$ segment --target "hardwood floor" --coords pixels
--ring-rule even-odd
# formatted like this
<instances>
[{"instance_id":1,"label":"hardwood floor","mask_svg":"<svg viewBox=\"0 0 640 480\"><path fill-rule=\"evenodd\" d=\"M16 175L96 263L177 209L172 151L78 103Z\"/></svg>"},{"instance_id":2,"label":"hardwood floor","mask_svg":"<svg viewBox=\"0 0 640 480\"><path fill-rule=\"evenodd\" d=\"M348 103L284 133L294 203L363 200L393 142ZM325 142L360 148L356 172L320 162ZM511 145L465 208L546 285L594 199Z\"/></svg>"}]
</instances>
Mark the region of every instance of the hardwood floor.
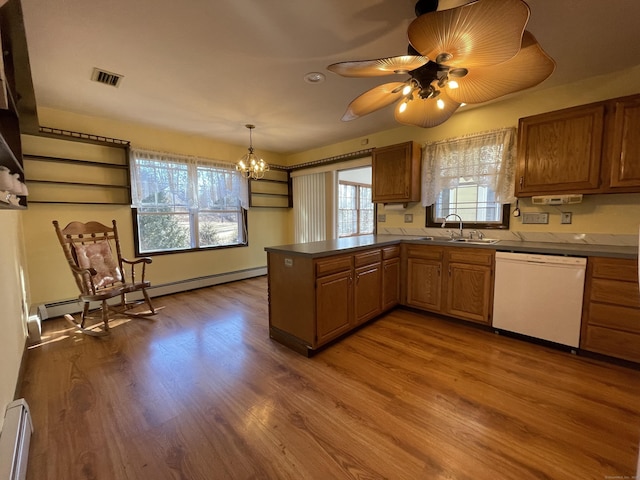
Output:
<instances>
[{"instance_id":1,"label":"hardwood floor","mask_svg":"<svg viewBox=\"0 0 640 480\"><path fill-rule=\"evenodd\" d=\"M138 319L113 323L110 337L96 338L74 334L62 319L44 322L43 344L30 349L21 393L30 404L35 429L29 458L28 479L475 479L583 479L632 478L635 473L640 435L640 371L604 363L493 334L476 328L397 309L308 360L269 339L266 277L262 277L157 299L155 303L165 307L154 320Z\"/></svg>"}]
</instances>

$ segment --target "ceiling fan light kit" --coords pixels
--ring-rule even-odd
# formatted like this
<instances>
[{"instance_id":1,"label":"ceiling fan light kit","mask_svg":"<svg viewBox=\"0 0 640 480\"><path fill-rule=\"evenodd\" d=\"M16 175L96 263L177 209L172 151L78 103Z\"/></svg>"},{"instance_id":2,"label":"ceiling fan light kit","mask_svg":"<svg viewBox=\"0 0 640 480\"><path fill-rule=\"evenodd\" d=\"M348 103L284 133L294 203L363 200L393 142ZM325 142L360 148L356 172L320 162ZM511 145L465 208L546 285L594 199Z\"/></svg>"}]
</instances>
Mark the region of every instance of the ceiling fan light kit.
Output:
<instances>
[{"instance_id":1,"label":"ceiling fan light kit","mask_svg":"<svg viewBox=\"0 0 640 480\"><path fill-rule=\"evenodd\" d=\"M329 65L327 69L344 77L370 77L408 74L410 78L402 82L387 83L366 91L351 102L342 118L343 122L353 120L397 102L395 117L399 123L427 128L437 126L448 120L462 104L482 103L535 86L550 76L555 68L555 62L547 55L531 33L525 30L530 14L529 6L523 0L479 0L442 10L436 10L439 2L435 0L419 0L416 4L416 17L408 27L409 55L361 61L348 61Z\"/></svg>"}]
</instances>

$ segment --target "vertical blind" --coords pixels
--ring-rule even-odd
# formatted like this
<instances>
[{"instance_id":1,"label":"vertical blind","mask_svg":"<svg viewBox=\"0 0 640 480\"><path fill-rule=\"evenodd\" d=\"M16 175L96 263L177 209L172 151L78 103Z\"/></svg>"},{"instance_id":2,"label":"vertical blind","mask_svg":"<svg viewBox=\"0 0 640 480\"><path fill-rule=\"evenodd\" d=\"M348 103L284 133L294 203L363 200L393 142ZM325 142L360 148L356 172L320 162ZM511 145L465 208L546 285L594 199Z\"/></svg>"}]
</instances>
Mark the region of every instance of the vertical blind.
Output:
<instances>
[{"instance_id":1,"label":"vertical blind","mask_svg":"<svg viewBox=\"0 0 640 480\"><path fill-rule=\"evenodd\" d=\"M307 175L297 176L293 178L293 195L296 200L294 207L294 227L295 243L300 243L326 240L326 190L325 173L316 173Z\"/></svg>"}]
</instances>

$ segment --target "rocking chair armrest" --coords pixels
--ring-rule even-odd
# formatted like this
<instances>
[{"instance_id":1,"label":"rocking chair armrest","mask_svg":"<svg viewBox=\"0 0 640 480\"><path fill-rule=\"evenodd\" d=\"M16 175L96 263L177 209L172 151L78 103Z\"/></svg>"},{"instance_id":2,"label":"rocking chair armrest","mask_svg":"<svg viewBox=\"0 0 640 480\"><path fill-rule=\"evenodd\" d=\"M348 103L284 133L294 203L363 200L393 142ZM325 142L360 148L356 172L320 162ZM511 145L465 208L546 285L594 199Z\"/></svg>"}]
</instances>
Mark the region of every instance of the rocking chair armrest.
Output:
<instances>
[{"instance_id":1,"label":"rocking chair armrest","mask_svg":"<svg viewBox=\"0 0 640 480\"><path fill-rule=\"evenodd\" d=\"M152 259L149 257L142 257L135 260L130 260L123 258L122 257L122 262L128 264L133 265L141 263L149 264L152 263Z\"/></svg>"}]
</instances>

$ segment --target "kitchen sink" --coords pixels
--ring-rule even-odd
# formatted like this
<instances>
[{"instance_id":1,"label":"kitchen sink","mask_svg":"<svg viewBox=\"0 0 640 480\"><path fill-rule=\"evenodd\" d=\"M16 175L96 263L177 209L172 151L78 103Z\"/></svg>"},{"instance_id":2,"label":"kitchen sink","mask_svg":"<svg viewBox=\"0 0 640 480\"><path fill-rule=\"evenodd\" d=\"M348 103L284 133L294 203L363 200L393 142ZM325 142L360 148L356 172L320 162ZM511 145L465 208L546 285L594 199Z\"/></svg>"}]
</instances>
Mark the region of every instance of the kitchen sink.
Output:
<instances>
[{"instance_id":1,"label":"kitchen sink","mask_svg":"<svg viewBox=\"0 0 640 480\"><path fill-rule=\"evenodd\" d=\"M480 239L460 238L451 239L450 242L457 243L462 243L480 245L489 245L497 243L501 240L497 239L486 238Z\"/></svg>"}]
</instances>

